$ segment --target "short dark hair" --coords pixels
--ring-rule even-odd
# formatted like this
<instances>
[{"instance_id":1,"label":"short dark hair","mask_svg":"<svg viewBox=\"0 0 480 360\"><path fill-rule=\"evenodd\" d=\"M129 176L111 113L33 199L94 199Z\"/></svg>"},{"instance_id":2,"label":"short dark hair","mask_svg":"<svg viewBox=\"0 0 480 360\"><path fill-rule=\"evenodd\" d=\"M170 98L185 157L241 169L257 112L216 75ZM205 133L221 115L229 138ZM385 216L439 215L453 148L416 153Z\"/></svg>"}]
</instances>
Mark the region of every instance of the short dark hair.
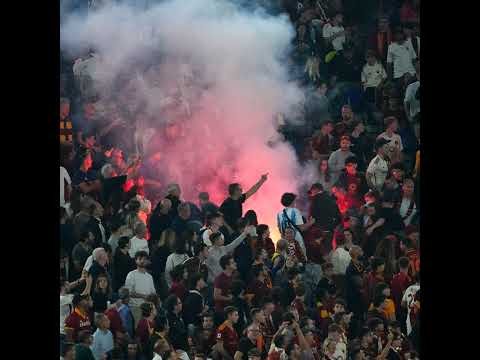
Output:
<instances>
[{"instance_id":1,"label":"short dark hair","mask_svg":"<svg viewBox=\"0 0 480 360\"><path fill-rule=\"evenodd\" d=\"M207 312L203 314L202 319L207 318L212 318L213 320L214 316L214 313L211 311L207 311Z\"/></svg>"},{"instance_id":2,"label":"short dark hair","mask_svg":"<svg viewBox=\"0 0 480 360\"><path fill-rule=\"evenodd\" d=\"M225 306L224 312L226 317L228 318L229 315L235 312L238 312L238 309L236 307L232 306L227 306L226 308Z\"/></svg>"},{"instance_id":3,"label":"short dark hair","mask_svg":"<svg viewBox=\"0 0 480 360\"><path fill-rule=\"evenodd\" d=\"M175 281L180 281L183 277L184 272L185 270L185 266L182 264L178 264L180 265L176 265L170 272L171 279Z\"/></svg>"},{"instance_id":4,"label":"short dark hair","mask_svg":"<svg viewBox=\"0 0 480 360\"><path fill-rule=\"evenodd\" d=\"M320 300L326 298L328 294L328 290L326 288L320 287L321 288L317 288L316 293L316 298Z\"/></svg>"},{"instance_id":5,"label":"short dark hair","mask_svg":"<svg viewBox=\"0 0 480 360\"><path fill-rule=\"evenodd\" d=\"M346 304L345 300L342 299L342 298L338 298L335 300L335 304L337 304L341 305L345 308L346 308Z\"/></svg>"},{"instance_id":6,"label":"short dark hair","mask_svg":"<svg viewBox=\"0 0 480 360\"><path fill-rule=\"evenodd\" d=\"M229 264L231 259L233 259L232 255L228 254L226 254L220 258L220 265L223 270L227 269L226 268Z\"/></svg>"},{"instance_id":7,"label":"short dark hair","mask_svg":"<svg viewBox=\"0 0 480 360\"><path fill-rule=\"evenodd\" d=\"M354 164L358 164L358 160L357 160L356 156L351 156L347 157L345 161L345 165L352 163Z\"/></svg>"},{"instance_id":8,"label":"short dark hair","mask_svg":"<svg viewBox=\"0 0 480 360\"><path fill-rule=\"evenodd\" d=\"M266 304L272 303L272 304L274 303L272 298L269 296L265 296L267 297L264 297L263 301L262 308L264 308L268 305Z\"/></svg>"},{"instance_id":9,"label":"short dark hair","mask_svg":"<svg viewBox=\"0 0 480 360\"><path fill-rule=\"evenodd\" d=\"M379 326L379 325L384 324L383 320L377 317L376 317L372 319L368 322L368 326L372 332L373 331Z\"/></svg>"},{"instance_id":10,"label":"short dark hair","mask_svg":"<svg viewBox=\"0 0 480 360\"><path fill-rule=\"evenodd\" d=\"M118 248L120 249L124 249L128 244L130 240L130 238L126 236L123 236L119 238L118 243Z\"/></svg>"},{"instance_id":11,"label":"short dark hair","mask_svg":"<svg viewBox=\"0 0 480 360\"><path fill-rule=\"evenodd\" d=\"M377 283L374 290L374 294L377 295L381 295L385 289L389 288L388 284L387 284L383 282L379 282L381 283Z\"/></svg>"},{"instance_id":12,"label":"short dark hair","mask_svg":"<svg viewBox=\"0 0 480 360\"><path fill-rule=\"evenodd\" d=\"M385 301L387 297L385 295L381 294L377 294L374 299L373 302L374 307L378 307Z\"/></svg>"},{"instance_id":13,"label":"short dark hair","mask_svg":"<svg viewBox=\"0 0 480 360\"><path fill-rule=\"evenodd\" d=\"M208 248L208 246L202 241L196 244L195 243L194 250L194 255L197 256L206 248Z\"/></svg>"},{"instance_id":14,"label":"short dark hair","mask_svg":"<svg viewBox=\"0 0 480 360\"><path fill-rule=\"evenodd\" d=\"M290 206L295 200L297 196L295 194L291 193L284 193L281 198L281 204L286 207Z\"/></svg>"},{"instance_id":15,"label":"short dark hair","mask_svg":"<svg viewBox=\"0 0 480 360\"><path fill-rule=\"evenodd\" d=\"M218 239L220 238L222 234L219 232L213 232L213 233L209 235L209 240L210 240L212 244Z\"/></svg>"},{"instance_id":16,"label":"short dark hair","mask_svg":"<svg viewBox=\"0 0 480 360\"><path fill-rule=\"evenodd\" d=\"M398 261L399 267L401 269L407 269L409 267L410 261L408 257L400 257Z\"/></svg>"},{"instance_id":17,"label":"short dark hair","mask_svg":"<svg viewBox=\"0 0 480 360\"><path fill-rule=\"evenodd\" d=\"M228 192L231 197L240 186L240 184L238 183L233 183L228 186Z\"/></svg>"},{"instance_id":18,"label":"short dark hair","mask_svg":"<svg viewBox=\"0 0 480 360\"><path fill-rule=\"evenodd\" d=\"M259 308L252 308L250 312L250 317L253 319L254 318L256 314L260 313L263 310Z\"/></svg>"},{"instance_id":19,"label":"short dark hair","mask_svg":"<svg viewBox=\"0 0 480 360\"><path fill-rule=\"evenodd\" d=\"M159 332L164 331L165 331L168 326L168 321L167 317L163 316L157 316L154 321L154 329Z\"/></svg>"},{"instance_id":20,"label":"short dark hair","mask_svg":"<svg viewBox=\"0 0 480 360\"><path fill-rule=\"evenodd\" d=\"M385 260L381 257L375 257L372 261L371 265L372 269L374 272L381 266L385 264Z\"/></svg>"},{"instance_id":21,"label":"short dark hair","mask_svg":"<svg viewBox=\"0 0 480 360\"><path fill-rule=\"evenodd\" d=\"M143 302L140 307L142 314L143 317L147 317L150 316L153 310L153 306L151 303Z\"/></svg>"},{"instance_id":22,"label":"short dark hair","mask_svg":"<svg viewBox=\"0 0 480 360\"><path fill-rule=\"evenodd\" d=\"M86 230L82 231L79 238L80 242L83 242L89 239L90 231Z\"/></svg>"},{"instance_id":23,"label":"short dark hair","mask_svg":"<svg viewBox=\"0 0 480 360\"><path fill-rule=\"evenodd\" d=\"M164 302L164 306L168 313L169 312L173 312L174 309L177 304L179 298L176 295L172 294L166 298Z\"/></svg>"},{"instance_id":24,"label":"short dark hair","mask_svg":"<svg viewBox=\"0 0 480 360\"><path fill-rule=\"evenodd\" d=\"M192 274L189 283L190 281L190 289L192 290L196 288L198 281L201 281L199 280L203 279L203 275L199 273L195 273L193 274Z\"/></svg>"},{"instance_id":25,"label":"short dark hair","mask_svg":"<svg viewBox=\"0 0 480 360\"><path fill-rule=\"evenodd\" d=\"M139 258L144 258L142 257L148 258L149 256L147 252L142 250L135 252L135 260L137 260Z\"/></svg>"},{"instance_id":26,"label":"short dark hair","mask_svg":"<svg viewBox=\"0 0 480 360\"><path fill-rule=\"evenodd\" d=\"M209 213L206 218L206 221L207 225L210 225L215 218L218 218L222 216L220 213L216 212L212 213Z\"/></svg>"}]
</instances>

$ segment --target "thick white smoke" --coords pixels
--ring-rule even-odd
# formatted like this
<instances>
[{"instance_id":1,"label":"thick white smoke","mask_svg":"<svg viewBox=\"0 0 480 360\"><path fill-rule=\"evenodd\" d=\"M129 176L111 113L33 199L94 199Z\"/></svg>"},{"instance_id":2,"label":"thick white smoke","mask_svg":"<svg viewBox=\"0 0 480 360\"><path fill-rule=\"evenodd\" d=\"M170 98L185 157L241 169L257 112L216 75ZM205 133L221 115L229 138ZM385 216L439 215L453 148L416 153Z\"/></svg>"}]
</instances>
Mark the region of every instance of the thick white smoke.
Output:
<instances>
[{"instance_id":1,"label":"thick white smoke","mask_svg":"<svg viewBox=\"0 0 480 360\"><path fill-rule=\"evenodd\" d=\"M72 53L91 48L98 54L90 73L97 93L105 110L103 121L113 121L121 112L124 121L135 124L136 136L141 144L136 146L148 156L157 153L156 160L146 161L162 183L179 182L186 200L195 200L199 191L209 191L212 199L219 203L227 196L227 183L240 182L245 190L256 182L263 173L270 173L269 179L258 193L245 204L245 209L254 208L259 216L259 221L276 228L275 214L279 210L281 193L288 191L297 191L300 181L301 171L293 150L288 144L278 141L273 146L271 139L278 139L275 118L278 113L289 114L303 98L303 94L296 84L288 81L285 57L295 33L286 16L269 16L260 11L254 13L243 10L227 1L215 0L174 0L161 3L147 10L124 6L108 6L84 17L72 15L61 29L61 47ZM166 136L151 137L153 132L162 134L167 124Z\"/></svg>"}]
</instances>

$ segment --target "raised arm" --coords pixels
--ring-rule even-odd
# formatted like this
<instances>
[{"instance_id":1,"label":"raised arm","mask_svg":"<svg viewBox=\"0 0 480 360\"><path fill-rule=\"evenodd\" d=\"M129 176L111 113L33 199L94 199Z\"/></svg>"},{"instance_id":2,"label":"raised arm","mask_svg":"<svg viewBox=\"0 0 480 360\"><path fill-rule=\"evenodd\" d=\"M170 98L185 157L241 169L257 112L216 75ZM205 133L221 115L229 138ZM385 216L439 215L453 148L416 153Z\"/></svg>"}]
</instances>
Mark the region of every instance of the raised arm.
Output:
<instances>
[{"instance_id":1,"label":"raised arm","mask_svg":"<svg viewBox=\"0 0 480 360\"><path fill-rule=\"evenodd\" d=\"M263 175L262 175L260 180L248 190L245 194L246 199L247 199L256 193L267 179L268 179L268 173L267 173Z\"/></svg>"},{"instance_id":2,"label":"raised arm","mask_svg":"<svg viewBox=\"0 0 480 360\"><path fill-rule=\"evenodd\" d=\"M231 243L223 247L227 250L228 253L234 252L235 248L239 246L249 233L251 233L255 227L253 226L247 226L240 236L239 236Z\"/></svg>"}]
</instances>

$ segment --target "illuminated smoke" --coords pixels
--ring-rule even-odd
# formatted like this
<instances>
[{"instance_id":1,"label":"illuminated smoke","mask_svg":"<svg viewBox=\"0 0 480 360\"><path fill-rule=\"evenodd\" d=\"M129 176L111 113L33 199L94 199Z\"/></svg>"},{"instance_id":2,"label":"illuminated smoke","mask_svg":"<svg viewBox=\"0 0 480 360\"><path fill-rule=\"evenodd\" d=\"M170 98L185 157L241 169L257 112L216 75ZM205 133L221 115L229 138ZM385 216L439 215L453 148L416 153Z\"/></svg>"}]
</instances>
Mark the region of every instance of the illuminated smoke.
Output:
<instances>
[{"instance_id":1,"label":"illuminated smoke","mask_svg":"<svg viewBox=\"0 0 480 360\"><path fill-rule=\"evenodd\" d=\"M273 17L261 11L247 12L226 1L212 0L175 0L162 3L147 10L123 6L109 6L85 18L73 15L64 24L61 30L62 47L73 54L91 47L99 56L90 71L95 89L102 100L100 104L104 112L103 121L112 121L120 111L124 120L132 123L137 122L137 140L145 142L145 151L159 150L157 161L149 163L158 173L157 179L164 184L177 181L181 186L184 198L196 202L199 191L208 191L215 202L220 204L227 195L227 184L239 181L245 191L257 181L263 173L269 173L269 179L255 196L244 204L244 210L253 209L258 212L259 222L269 224L272 234L276 234L276 214L281 208L280 199L282 192L298 190L302 173L293 150L288 144L277 141L272 147L267 144L273 139L278 139L274 117L281 112L291 116L296 104L303 101L303 94L295 84L287 80L286 57L294 31L285 15ZM154 132L161 132L167 123L171 124L168 131L173 143L162 137L149 140Z\"/></svg>"}]
</instances>

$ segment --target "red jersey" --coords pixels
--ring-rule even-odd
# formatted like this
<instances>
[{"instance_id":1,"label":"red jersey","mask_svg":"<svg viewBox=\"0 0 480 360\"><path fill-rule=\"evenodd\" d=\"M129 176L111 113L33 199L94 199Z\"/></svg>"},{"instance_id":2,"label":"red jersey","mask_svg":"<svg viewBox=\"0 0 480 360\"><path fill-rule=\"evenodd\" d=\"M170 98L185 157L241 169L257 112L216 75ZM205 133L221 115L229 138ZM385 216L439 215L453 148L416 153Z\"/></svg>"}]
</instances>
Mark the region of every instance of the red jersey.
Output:
<instances>
[{"instance_id":1,"label":"red jersey","mask_svg":"<svg viewBox=\"0 0 480 360\"><path fill-rule=\"evenodd\" d=\"M291 303L291 308L297 310L298 314L300 319L304 317L306 312L306 309L304 304L303 301L297 298Z\"/></svg>"},{"instance_id":2,"label":"red jersey","mask_svg":"<svg viewBox=\"0 0 480 360\"><path fill-rule=\"evenodd\" d=\"M409 275L402 272L398 272L392 279L390 285L392 297L396 305L397 309L398 309L401 303L403 295L405 291L413 282Z\"/></svg>"},{"instance_id":3,"label":"red jersey","mask_svg":"<svg viewBox=\"0 0 480 360\"><path fill-rule=\"evenodd\" d=\"M120 316L116 308L110 308L105 311L105 315L109 318L110 322L110 329L114 337L116 337L117 332L124 333L125 333L125 330Z\"/></svg>"},{"instance_id":4,"label":"red jersey","mask_svg":"<svg viewBox=\"0 0 480 360\"><path fill-rule=\"evenodd\" d=\"M237 332L232 328L229 327L225 321L224 323L219 326L217 330L217 334L216 337L217 341L222 341L224 349L233 357L238 347L239 340Z\"/></svg>"},{"instance_id":5,"label":"red jersey","mask_svg":"<svg viewBox=\"0 0 480 360\"><path fill-rule=\"evenodd\" d=\"M78 333L86 330L90 331L92 330L90 317L89 317L88 313L83 313L83 311L78 308L74 308L76 309L65 319L65 330L69 329L73 331L72 337L76 343Z\"/></svg>"},{"instance_id":6,"label":"red jersey","mask_svg":"<svg viewBox=\"0 0 480 360\"><path fill-rule=\"evenodd\" d=\"M153 332L154 324L149 320L145 318L142 318L138 323L136 330L136 337L139 339L142 346L146 346L150 337Z\"/></svg>"},{"instance_id":7,"label":"red jersey","mask_svg":"<svg viewBox=\"0 0 480 360\"><path fill-rule=\"evenodd\" d=\"M232 277L227 275L223 272L219 275L218 275L214 282L214 288L220 289L221 290L221 294L222 296L226 296L230 295L231 291L232 281ZM224 307L229 305L230 304L226 301L219 300L215 300L215 310L218 312L223 312Z\"/></svg>"},{"instance_id":8,"label":"red jersey","mask_svg":"<svg viewBox=\"0 0 480 360\"><path fill-rule=\"evenodd\" d=\"M263 299L270 294L270 290L266 285L265 283L260 281L257 279L250 284L246 290L247 295L248 294L253 294L254 296L252 300L252 306L259 307L263 305Z\"/></svg>"}]
</instances>

